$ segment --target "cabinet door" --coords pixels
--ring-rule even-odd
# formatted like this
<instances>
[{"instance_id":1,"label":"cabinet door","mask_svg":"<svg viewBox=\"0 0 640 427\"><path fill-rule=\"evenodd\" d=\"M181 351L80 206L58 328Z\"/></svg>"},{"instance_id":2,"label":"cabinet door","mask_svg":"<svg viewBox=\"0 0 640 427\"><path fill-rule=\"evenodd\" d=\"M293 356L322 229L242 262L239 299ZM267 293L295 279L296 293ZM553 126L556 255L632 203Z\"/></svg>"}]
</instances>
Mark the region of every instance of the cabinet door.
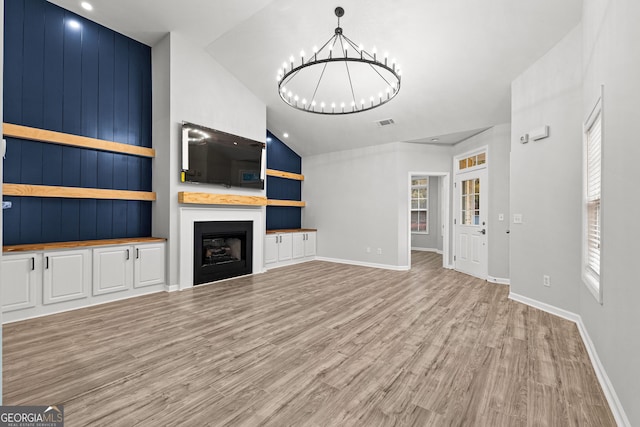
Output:
<instances>
[{"instance_id":1,"label":"cabinet door","mask_svg":"<svg viewBox=\"0 0 640 427\"><path fill-rule=\"evenodd\" d=\"M137 288L161 284L165 283L165 243L155 243L157 244L136 245L134 249L135 255L134 280L134 287Z\"/></svg>"},{"instance_id":2,"label":"cabinet door","mask_svg":"<svg viewBox=\"0 0 640 427\"><path fill-rule=\"evenodd\" d=\"M301 258L305 256L305 233L292 233L292 258L295 259Z\"/></svg>"},{"instance_id":3,"label":"cabinet door","mask_svg":"<svg viewBox=\"0 0 640 427\"><path fill-rule=\"evenodd\" d=\"M107 247L95 248L93 251L93 295L101 295L130 289L133 283L133 248L130 246L119 246L115 247Z\"/></svg>"},{"instance_id":4,"label":"cabinet door","mask_svg":"<svg viewBox=\"0 0 640 427\"><path fill-rule=\"evenodd\" d=\"M90 250L78 250L55 252L45 252L43 262L43 304L49 304L85 298L88 296L88 290L91 277L91 261Z\"/></svg>"},{"instance_id":5,"label":"cabinet door","mask_svg":"<svg viewBox=\"0 0 640 427\"><path fill-rule=\"evenodd\" d=\"M280 261L287 261L292 259L292 236L291 232L286 234L279 234L278 259Z\"/></svg>"},{"instance_id":6,"label":"cabinet door","mask_svg":"<svg viewBox=\"0 0 640 427\"><path fill-rule=\"evenodd\" d=\"M306 234L305 232L306 238L304 242L304 255L307 257L316 255L316 232L307 232Z\"/></svg>"},{"instance_id":7,"label":"cabinet door","mask_svg":"<svg viewBox=\"0 0 640 427\"><path fill-rule=\"evenodd\" d=\"M41 278L40 267L41 254L20 254L18 255L3 255L2 260L1 293L2 311L5 312L34 307L36 306L36 291Z\"/></svg>"},{"instance_id":8,"label":"cabinet door","mask_svg":"<svg viewBox=\"0 0 640 427\"><path fill-rule=\"evenodd\" d=\"M269 234L265 236L265 240L264 261L265 264L269 264L274 263L278 261L278 235Z\"/></svg>"}]
</instances>

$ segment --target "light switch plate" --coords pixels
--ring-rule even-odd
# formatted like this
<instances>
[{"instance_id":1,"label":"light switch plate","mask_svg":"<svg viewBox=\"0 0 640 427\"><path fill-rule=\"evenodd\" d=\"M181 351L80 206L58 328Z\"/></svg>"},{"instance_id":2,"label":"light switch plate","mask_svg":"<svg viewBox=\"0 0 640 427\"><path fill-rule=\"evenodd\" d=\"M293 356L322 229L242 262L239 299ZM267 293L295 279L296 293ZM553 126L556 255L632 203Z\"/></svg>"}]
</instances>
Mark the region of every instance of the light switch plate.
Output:
<instances>
[{"instance_id":1,"label":"light switch plate","mask_svg":"<svg viewBox=\"0 0 640 427\"><path fill-rule=\"evenodd\" d=\"M501 221L505 220L504 219L504 214L502 213L501 212L498 216L498 220Z\"/></svg>"},{"instance_id":2,"label":"light switch plate","mask_svg":"<svg viewBox=\"0 0 640 427\"><path fill-rule=\"evenodd\" d=\"M522 214L514 214L513 217L513 223L516 224L521 224L523 222L522 219Z\"/></svg>"}]
</instances>

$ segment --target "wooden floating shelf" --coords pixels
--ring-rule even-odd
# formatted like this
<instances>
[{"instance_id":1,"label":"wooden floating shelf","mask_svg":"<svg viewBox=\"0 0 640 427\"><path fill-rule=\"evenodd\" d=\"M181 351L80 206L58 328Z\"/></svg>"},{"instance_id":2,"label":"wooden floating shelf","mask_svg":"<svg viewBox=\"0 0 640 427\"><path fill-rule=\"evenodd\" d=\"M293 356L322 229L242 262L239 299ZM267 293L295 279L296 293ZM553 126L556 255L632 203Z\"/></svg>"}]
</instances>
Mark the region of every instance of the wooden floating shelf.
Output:
<instances>
[{"instance_id":1,"label":"wooden floating shelf","mask_svg":"<svg viewBox=\"0 0 640 427\"><path fill-rule=\"evenodd\" d=\"M304 207L306 206L306 202L302 201L284 200L268 199L267 202L267 206L274 206L295 207Z\"/></svg>"},{"instance_id":2,"label":"wooden floating shelf","mask_svg":"<svg viewBox=\"0 0 640 427\"><path fill-rule=\"evenodd\" d=\"M266 169L266 174L267 176L271 176L301 181L304 181L304 175L282 171L271 169Z\"/></svg>"},{"instance_id":3,"label":"wooden floating shelf","mask_svg":"<svg viewBox=\"0 0 640 427\"><path fill-rule=\"evenodd\" d=\"M138 238L127 238L115 239L95 240L77 241L59 242L17 245L3 246L3 252L7 253L51 250L62 249L69 249L83 247L108 246L145 243L164 242L166 238L144 237Z\"/></svg>"},{"instance_id":4,"label":"wooden floating shelf","mask_svg":"<svg viewBox=\"0 0 640 427\"><path fill-rule=\"evenodd\" d=\"M198 192L178 192L178 199L179 203L188 204L202 204L225 205L263 206L267 206L267 199L263 196L251 196L228 194L196 193Z\"/></svg>"},{"instance_id":5,"label":"wooden floating shelf","mask_svg":"<svg viewBox=\"0 0 640 427\"><path fill-rule=\"evenodd\" d=\"M99 199L127 200L156 201L156 192L151 192L120 190L90 188L72 187L63 187L39 185L13 184L4 183L2 193L6 196L33 197L64 198Z\"/></svg>"},{"instance_id":6,"label":"wooden floating shelf","mask_svg":"<svg viewBox=\"0 0 640 427\"><path fill-rule=\"evenodd\" d=\"M266 230L267 235L271 234L286 233L307 232L317 232L317 229L305 228L302 228L298 229L280 229Z\"/></svg>"},{"instance_id":7,"label":"wooden floating shelf","mask_svg":"<svg viewBox=\"0 0 640 427\"><path fill-rule=\"evenodd\" d=\"M221 205L259 206L284 206L303 207L307 204L303 201L283 200L268 199L263 196L251 196L231 194L217 194L209 193L187 192L178 192L178 202L184 204L198 204Z\"/></svg>"},{"instance_id":8,"label":"wooden floating shelf","mask_svg":"<svg viewBox=\"0 0 640 427\"><path fill-rule=\"evenodd\" d=\"M151 158L155 157L155 150L151 148L143 147L121 143L98 139L75 135L7 123L3 123L3 133L5 137L11 137L48 143L92 149Z\"/></svg>"}]
</instances>

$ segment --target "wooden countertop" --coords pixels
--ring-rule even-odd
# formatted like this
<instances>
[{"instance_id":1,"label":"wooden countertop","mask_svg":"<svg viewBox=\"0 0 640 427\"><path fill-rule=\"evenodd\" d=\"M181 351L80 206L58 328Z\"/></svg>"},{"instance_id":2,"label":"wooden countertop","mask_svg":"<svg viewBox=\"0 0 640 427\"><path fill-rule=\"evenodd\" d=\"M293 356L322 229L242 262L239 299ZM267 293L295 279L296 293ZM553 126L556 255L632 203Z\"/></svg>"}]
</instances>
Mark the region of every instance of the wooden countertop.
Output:
<instances>
[{"instance_id":1,"label":"wooden countertop","mask_svg":"<svg viewBox=\"0 0 640 427\"><path fill-rule=\"evenodd\" d=\"M299 229L282 229L266 230L266 234L291 233L300 232L317 232L317 229L305 228L301 228Z\"/></svg>"},{"instance_id":2,"label":"wooden countertop","mask_svg":"<svg viewBox=\"0 0 640 427\"><path fill-rule=\"evenodd\" d=\"M139 238L132 238L112 239L98 240L76 241L45 243L3 246L3 253L27 252L34 251L52 250L59 249L69 249L85 247L104 246L145 243L164 242L166 238L146 237Z\"/></svg>"}]
</instances>

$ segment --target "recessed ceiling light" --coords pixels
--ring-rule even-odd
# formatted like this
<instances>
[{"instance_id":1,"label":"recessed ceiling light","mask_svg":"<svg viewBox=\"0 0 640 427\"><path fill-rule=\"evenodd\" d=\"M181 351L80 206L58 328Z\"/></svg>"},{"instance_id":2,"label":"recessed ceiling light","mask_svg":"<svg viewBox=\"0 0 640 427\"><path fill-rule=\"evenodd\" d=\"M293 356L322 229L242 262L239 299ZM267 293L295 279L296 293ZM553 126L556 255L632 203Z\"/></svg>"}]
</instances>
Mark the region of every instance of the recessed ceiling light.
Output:
<instances>
[{"instance_id":1,"label":"recessed ceiling light","mask_svg":"<svg viewBox=\"0 0 640 427\"><path fill-rule=\"evenodd\" d=\"M289 134L288 133L284 133L283 136L284 138L288 138L289 136Z\"/></svg>"},{"instance_id":2,"label":"recessed ceiling light","mask_svg":"<svg viewBox=\"0 0 640 427\"><path fill-rule=\"evenodd\" d=\"M85 1L86 2L81 2L81 7L88 11L92 11L93 10L93 6L89 3Z\"/></svg>"}]
</instances>

